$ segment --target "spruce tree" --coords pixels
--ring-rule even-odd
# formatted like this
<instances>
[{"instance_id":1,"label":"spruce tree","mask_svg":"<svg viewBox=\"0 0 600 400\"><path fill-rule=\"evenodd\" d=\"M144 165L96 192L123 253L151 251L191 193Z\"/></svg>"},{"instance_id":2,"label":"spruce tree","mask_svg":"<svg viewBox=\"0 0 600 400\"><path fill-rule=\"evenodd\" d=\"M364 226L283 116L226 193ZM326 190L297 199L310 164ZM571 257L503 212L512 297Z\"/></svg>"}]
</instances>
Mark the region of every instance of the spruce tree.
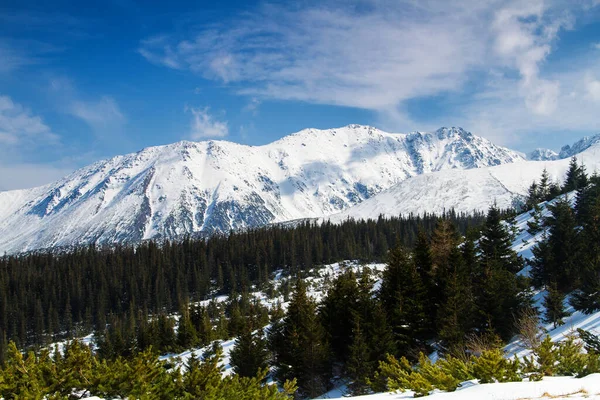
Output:
<instances>
[{"instance_id":1,"label":"spruce tree","mask_svg":"<svg viewBox=\"0 0 600 400\"><path fill-rule=\"evenodd\" d=\"M558 290L556 283L551 283L548 287L546 296L544 298L543 305L545 309L544 314L544 322L553 324L554 328L564 323L563 320L568 314L565 309L564 304L565 295Z\"/></svg>"},{"instance_id":2,"label":"spruce tree","mask_svg":"<svg viewBox=\"0 0 600 400\"><path fill-rule=\"evenodd\" d=\"M548 282L556 282L558 288L561 292L565 293L570 291L577 286L580 276L580 266L578 261L580 246L580 242L577 231L577 224L574 212L568 199L564 198L558 200L553 204L548 207L552 214L545 220L549 230L548 245L550 246L551 256L544 266Z\"/></svg>"},{"instance_id":3,"label":"spruce tree","mask_svg":"<svg viewBox=\"0 0 600 400\"><path fill-rule=\"evenodd\" d=\"M502 220L500 211L495 204L489 208L481 238L479 242L479 247L481 254L481 261L484 268L498 268L515 273L519 271L523 266L523 261L512 249L512 233L507 225Z\"/></svg>"},{"instance_id":4,"label":"spruce tree","mask_svg":"<svg viewBox=\"0 0 600 400\"><path fill-rule=\"evenodd\" d=\"M582 230L578 233L578 237L582 250L578 253L577 262L581 276L580 283L578 286L578 290L574 292L570 301L574 308L585 313L592 313L600 309L600 194L596 194L590 202L588 210L588 216L582 223Z\"/></svg>"},{"instance_id":5,"label":"spruce tree","mask_svg":"<svg viewBox=\"0 0 600 400\"><path fill-rule=\"evenodd\" d=\"M276 374L278 380L281 384L286 380L297 379L299 393L304 396L315 397L325 392L330 372L328 367L329 353L328 345L325 339L325 333L317 316L317 305L307 294L305 285L302 280L298 280L283 323L278 329L270 332L276 337L270 338L278 362Z\"/></svg>"},{"instance_id":6,"label":"spruce tree","mask_svg":"<svg viewBox=\"0 0 600 400\"><path fill-rule=\"evenodd\" d=\"M176 340L177 346L182 350L188 349L194 346L198 343L197 333L192 323L190 316L189 304L187 302L182 305L180 312L180 317L178 322L178 326Z\"/></svg>"},{"instance_id":7,"label":"spruce tree","mask_svg":"<svg viewBox=\"0 0 600 400\"><path fill-rule=\"evenodd\" d=\"M352 341L353 316L357 308L357 301L360 296L356 280L356 275L350 270L346 270L333 281L332 285L328 290L319 310L320 318L327 334L328 341L331 345L331 349L336 359L342 362L347 361L349 347Z\"/></svg>"},{"instance_id":8,"label":"spruce tree","mask_svg":"<svg viewBox=\"0 0 600 400\"><path fill-rule=\"evenodd\" d=\"M230 364L236 374L246 377L255 377L259 371L267 368L269 355L263 335L262 330L259 329L256 333L252 333L251 329L248 325L242 334L236 338L234 348L230 353Z\"/></svg>"},{"instance_id":9,"label":"spruce tree","mask_svg":"<svg viewBox=\"0 0 600 400\"><path fill-rule=\"evenodd\" d=\"M349 347L348 352L349 352L348 359L346 363L346 369L351 380L349 387L353 396L368 394L368 386L367 382L374 370L374 366L369 353L369 349L365 335L361 327L360 317L356 315L353 319L352 342Z\"/></svg>"},{"instance_id":10,"label":"spruce tree","mask_svg":"<svg viewBox=\"0 0 600 400\"><path fill-rule=\"evenodd\" d=\"M577 162L577 158L573 156L570 161L569 167L566 176L565 181L562 187L562 193L567 193L576 190L583 187L587 185L587 178L584 167L579 165Z\"/></svg>"},{"instance_id":11,"label":"spruce tree","mask_svg":"<svg viewBox=\"0 0 600 400\"><path fill-rule=\"evenodd\" d=\"M389 253L388 267L384 270L382 281L379 292L379 296L393 332L396 343L396 349L399 354L410 356L415 358L420 350L427 350L427 336L426 322L428 318L425 309L425 303L427 299L427 293L420 276L409 254L403 248L399 247Z\"/></svg>"},{"instance_id":12,"label":"spruce tree","mask_svg":"<svg viewBox=\"0 0 600 400\"><path fill-rule=\"evenodd\" d=\"M514 316L518 315L522 308L528 306L529 298L523 295L526 282L520 282L523 278L517 278L516 274L523 266L522 260L512 248L512 235L507 226L502 222L499 209L494 205L489 210L479 243L480 257L480 263L475 278L476 284L475 291L478 308L478 326L481 331L493 329L505 340L509 339L514 330Z\"/></svg>"},{"instance_id":13,"label":"spruce tree","mask_svg":"<svg viewBox=\"0 0 600 400\"><path fill-rule=\"evenodd\" d=\"M544 168L542 174L540 178L540 182L538 186L538 194L540 201L547 201L551 199L551 185L550 178L548 172L546 168Z\"/></svg>"},{"instance_id":14,"label":"spruce tree","mask_svg":"<svg viewBox=\"0 0 600 400\"><path fill-rule=\"evenodd\" d=\"M471 279L466 265L459 249L455 247L450 254L449 263L451 268L444 291L444 301L437 313L438 335L446 349L450 351L463 349L465 338L474 326L473 315L475 310L474 297L472 290Z\"/></svg>"},{"instance_id":15,"label":"spruce tree","mask_svg":"<svg viewBox=\"0 0 600 400\"><path fill-rule=\"evenodd\" d=\"M542 213L542 209L537 203L532 206L532 210L530 213L531 219L527 223L527 227L528 227L527 231L530 235L534 236L541 231L543 227Z\"/></svg>"}]
</instances>

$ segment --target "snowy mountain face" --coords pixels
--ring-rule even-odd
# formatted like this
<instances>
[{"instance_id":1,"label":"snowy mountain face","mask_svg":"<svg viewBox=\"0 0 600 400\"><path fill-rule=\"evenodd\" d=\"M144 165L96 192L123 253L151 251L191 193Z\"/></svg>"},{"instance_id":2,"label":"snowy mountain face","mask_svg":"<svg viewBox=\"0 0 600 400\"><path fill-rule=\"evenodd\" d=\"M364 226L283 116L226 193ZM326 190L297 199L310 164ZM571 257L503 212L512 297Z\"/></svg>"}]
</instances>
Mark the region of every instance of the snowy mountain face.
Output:
<instances>
[{"instance_id":1,"label":"snowy mountain face","mask_svg":"<svg viewBox=\"0 0 600 400\"><path fill-rule=\"evenodd\" d=\"M486 211L494 201L500 208L519 207L525 198L529 187L533 181L538 181L545 167L553 181L562 182L564 178L570 162L569 157L552 161L523 161L495 166L462 171L448 170L412 177L394 186L378 195L340 213L326 218L334 222L339 222L349 218L360 219L375 219L381 214L388 216L403 214L441 213L453 209L458 212ZM600 139L585 148L582 152L576 153L578 162L583 163L589 173L600 170ZM571 149L581 148L585 146L578 147L579 141Z\"/></svg>"},{"instance_id":2,"label":"snowy mountain face","mask_svg":"<svg viewBox=\"0 0 600 400\"><path fill-rule=\"evenodd\" d=\"M589 137L585 137L578 141L572 145L567 145L562 147L560 152L558 158L562 159L571 157L586 150L591 147L599 143L600 143L600 134L593 136Z\"/></svg>"},{"instance_id":3,"label":"snowy mountain face","mask_svg":"<svg viewBox=\"0 0 600 400\"><path fill-rule=\"evenodd\" d=\"M537 148L531 152L527 155L527 159L531 161L549 161L559 159L559 155L555 151L548 149L541 148Z\"/></svg>"},{"instance_id":4,"label":"snowy mountain face","mask_svg":"<svg viewBox=\"0 0 600 400\"><path fill-rule=\"evenodd\" d=\"M362 202L410 177L442 170L464 170L511 163L524 160L519 153L497 146L460 128L443 128L430 133L389 134L368 126L351 125L340 129L323 130L307 129L264 146L246 146L225 141L181 142L165 146L147 148L139 152L102 161L76 171L60 181L43 187L25 190L0 192L0 252L10 253L35 249L86 243L107 244L176 237L190 233L203 232L208 234L304 218L321 217L337 213Z\"/></svg>"}]
</instances>

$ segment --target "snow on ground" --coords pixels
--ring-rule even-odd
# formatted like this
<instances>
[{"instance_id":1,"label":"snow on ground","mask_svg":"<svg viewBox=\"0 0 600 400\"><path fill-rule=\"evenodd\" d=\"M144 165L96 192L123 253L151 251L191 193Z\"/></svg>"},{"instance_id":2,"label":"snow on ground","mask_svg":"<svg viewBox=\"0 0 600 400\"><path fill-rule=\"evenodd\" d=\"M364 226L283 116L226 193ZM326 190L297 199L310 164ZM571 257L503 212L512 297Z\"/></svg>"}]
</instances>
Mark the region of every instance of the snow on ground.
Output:
<instances>
[{"instance_id":1,"label":"snow on ground","mask_svg":"<svg viewBox=\"0 0 600 400\"><path fill-rule=\"evenodd\" d=\"M594 374L579 379L571 377L547 377L538 382L520 382L485 384L479 384L474 381L465 382L462 387L453 392L437 392L425 398L429 400L478 400L482 399L513 400L542 399L570 399L577 398L600 399L600 374ZM349 397L349 399L358 400L396 400L413 398L413 392L408 391L403 393L383 393L363 396Z\"/></svg>"}]
</instances>

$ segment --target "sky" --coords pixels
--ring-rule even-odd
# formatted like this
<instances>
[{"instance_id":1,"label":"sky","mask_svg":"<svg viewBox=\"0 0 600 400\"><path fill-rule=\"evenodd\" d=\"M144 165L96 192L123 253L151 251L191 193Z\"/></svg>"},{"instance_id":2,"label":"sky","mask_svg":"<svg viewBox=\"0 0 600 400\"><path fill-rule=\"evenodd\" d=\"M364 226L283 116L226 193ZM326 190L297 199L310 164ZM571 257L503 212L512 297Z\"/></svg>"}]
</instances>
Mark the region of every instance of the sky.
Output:
<instances>
[{"instance_id":1,"label":"sky","mask_svg":"<svg viewBox=\"0 0 600 400\"><path fill-rule=\"evenodd\" d=\"M180 140L222 139L259 146L305 128L333 128L355 123L375 126L389 132L429 131L444 126L459 126L504 146L526 152L538 147L556 149L587 135L600 134L600 0L442 0L220 1L169 2L124 0L93 2L3 0L0 4L0 191L46 184L94 161Z\"/></svg>"}]
</instances>

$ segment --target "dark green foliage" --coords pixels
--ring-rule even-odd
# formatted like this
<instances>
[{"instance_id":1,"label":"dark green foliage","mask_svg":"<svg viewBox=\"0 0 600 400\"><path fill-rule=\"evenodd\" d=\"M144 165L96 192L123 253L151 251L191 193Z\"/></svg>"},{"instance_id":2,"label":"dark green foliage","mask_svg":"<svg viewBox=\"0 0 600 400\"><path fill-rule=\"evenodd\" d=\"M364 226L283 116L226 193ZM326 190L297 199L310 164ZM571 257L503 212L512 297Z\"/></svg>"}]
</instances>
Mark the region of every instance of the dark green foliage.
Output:
<instances>
[{"instance_id":1,"label":"dark green foliage","mask_svg":"<svg viewBox=\"0 0 600 400\"><path fill-rule=\"evenodd\" d=\"M541 208L537 203L532 206L532 210L530 213L532 219L527 222L528 229L527 230L530 235L534 236L542 230L543 224L542 216L541 212Z\"/></svg>"},{"instance_id":2,"label":"dark green foliage","mask_svg":"<svg viewBox=\"0 0 600 400\"><path fill-rule=\"evenodd\" d=\"M277 369L276 373L279 383L296 377L298 384L299 393L304 396L315 397L325 392L327 386L330 373L328 369L329 349L325 337L325 332L318 319L316 303L306 295L306 287L302 280L298 280L284 320L282 324L271 328L270 336L271 351L275 354L276 365Z\"/></svg>"},{"instance_id":3,"label":"dark green foliage","mask_svg":"<svg viewBox=\"0 0 600 400\"><path fill-rule=\"evenodd\" d=\"M427 337L426 322L428 318L425 308L427 293L422 281L421 276L409 254L402 248L396 248L390 252L387 268L384 272L379 294L382 305L385 311L396 342L396 352L416 359L419 351L427 349L426 341Z\"/></svg>"},{"instance_id":4,"label":"dark green foliage","mask_svg":"<svg viewBox=\"0 0 600 400\"><path fill-rule=\"evenodd\" d=\"M564 306L565 295L558 291L556 284L552 283L548 288L548 292L544 298L543 305L545 309L544 316L544 322L553 324L555 329L558 326L563 324L563 318L568 316Z\"/></svg>"},{"instance_id":5,"label":"dark green foliage","mask_svg":"<svg viewBox=\"0 0 600 400\"><path fill-rule=\"evenodd\" d=\"M338 360L342 362L347 362L348 351L353 339L352 334L354 323L354 318L358 305L359 293L356 275L350 270L346 270L334 280L331 286L328 290L325 298L321 304L319 311L323 327L327 333L327 338L334 356Z\"/></svg>"},{"instance_id":6,"label":"dark green foliage","mask_svg":"<svg viewBox=\"0 0 600 400\"><path fill-rule=\"evenodd\" d=\"M475 276L475 303L479 306L476 325L481 332L492 329L497 332L503 340L508 340L514 332L514 318L521 313L523 309L529 306L530 299L526 291L528 283L524 278L515 275L523 266L523 262L512 249L512 235L508 227L502 223L499 210L493 205L489 210L479 245L481 256Z\"/></svg>"},{"instance_id":7,"label":"dark green foliage","mask_svg":"<svg viewBox=\"0 0 600 400\"><path fill-rule=\"evenodd\" d=\"M587 192L585 200L580 199L578 213L582 215L580 223L583 229L579 232L578 237L581 248L577 258L579 269L581 275L580 284L577 291L572 296L571 303L575 309L587 313L591 313L600 309L600 187L597 182L598 178L594 175L591 186Z\"/></svg>"},{"instance_id":8,"label":"dark green foliage","mask_svg":"<svg viewBox=\"0 0 600 400\"><path fill-rule=\"evenodd\" d=\"M510 248L512 247L513 235L509 227L503 223L501 211L494 205L489 208L479 244L481 255L481 262L483 267L489 269L502 269L514 273L518 272L523 266L523 260Z\"/></svg>"},{"instance_id":9,"label":"dark green foliage","mask_svg":"<svg viewBox=\"0 0 600 400\"><path fill-rule=\"evenodd\" d=\"M389 247L400 245L412 246L420 229L431 233L440 216L426 215L364 221L346 221L339 225L328 223L322 224L304 223L292 228L272 227L213 237L205 240L188 238L177 242L146 242L135 247L120 245L105 249L91 246L53 253L39 252L15 256L0 256L0 330L5 332L8 340L17 340L22 346L41 344L75 334L89 334L92 326L102 332L113 317L123 321L128 312L142 310L146 316L178 312L183 303L200 301L215 293L224 294L249 292L251 284L260 284L276 270L297 271L317 265L350 259L369 261L380 261L385 259ZM466 216L450 211L441 217L451 219L463 233L467 227L480 224L482 215ZM208 332L202 330L196 320L193 324L203 343L210 340ZM223 320L220 327L221 335L227 329Z\"/></svg>"},{"instance_id":10,"label":"dark green foliage","mask_svg":"<svg viewBox=\"0 0 600 400\"><path fill-rule=\"evenodd\" d=\"M464 340L473 328L475 322L473 316L475 313L476 307L472 285L470 272L463 258L461 251L456 246L452 250L448 261L451 269L443 289L444 295L444 301L441 305L438 311L437 323L438 327L438 336L447 350L452 351L456 349L463 349L465 346Z\"/></svg>"},{"instance_id":11,"label":"dark green foliage","mask_svg":"<svg viewBox=\"0 0 600 400\"><path fill-rule=\"evenodd\" d=\"M349 347L346 365L346 369L351 382L349 386L352 394L356 396L368 393L368 387L367 380L374 371L371 365L371 359L370 352L365 335L360 323L360 318L354 317L354 326L352 332L352 341Z\"/></svg>"},{"instance_id":12,"label":"dark green foliage","mask_svg":"<svg viewBox=\"0 0 600 400\"><path fill-rule=\"evenodd\" d=\"M574 155L571 159L564 183L562 187L562 193L567 193L571 191L577 190L587 185L587 176L585 172L585 168L577 163L577 159Z\"/></svg>"},{"instance_id":13,"label":"dark green foliage","mask_svg":"<svg viewBox=\"0 0 600 400\"><path fill-rule=\"evenodd\" d=\"M591 333L580 328L578 328L577 331L580 337L583 341L585 345L585 348L588 353L594 353L600 356L600 339L598 336Z\"/></svg>"},{"instance_id":14,"label":"dark green foliage","mask_svg":"<svg viewBox=\"0 0 600 400\"><path fill-rule=\"evenodd\" d=\"M265 370L268 366L268 361L269 355L262 330L257 331L253 334L249 326L235 341L235 347L230 354L230 364L236 374L245 377L253 377L260 371Z\"/></svg>"}]
</instances>

